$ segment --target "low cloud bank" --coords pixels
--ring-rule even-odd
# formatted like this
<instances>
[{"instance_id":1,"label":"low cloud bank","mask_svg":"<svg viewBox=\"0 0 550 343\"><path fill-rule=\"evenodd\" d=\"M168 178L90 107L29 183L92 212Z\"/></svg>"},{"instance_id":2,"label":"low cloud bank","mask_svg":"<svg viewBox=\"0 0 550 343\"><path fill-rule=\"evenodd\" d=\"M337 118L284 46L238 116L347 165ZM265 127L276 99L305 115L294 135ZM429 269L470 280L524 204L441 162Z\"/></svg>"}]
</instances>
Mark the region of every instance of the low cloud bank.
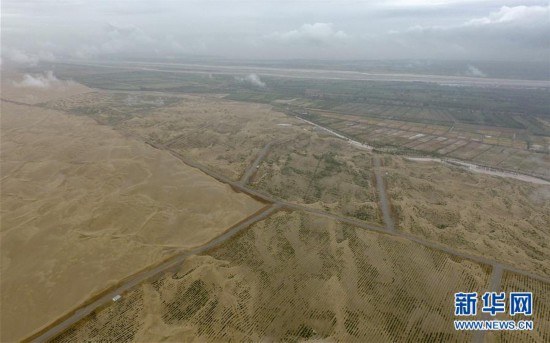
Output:
<instances>
[{"instance_id":1,"label":"low cloud bank","mask_svg":"<svg viewBox=\"0 0 550 343\"><path fill-rule=\"evenodd\" d=\"M454 59L477 60L475 59L492 60L496 59L547 61L549 44L548 35L550 31L550 5L544 6L522 6L503 6L499 9L491 12L485 16L479 17L448 25L417 25L410 27L406 30L389 30L390 36L403 47L422 47L423 51L417 53L422 54L429 50L433 55L450 57Z\"/></svg>"},{"instance_id":2,"label":"low cloud bank","mask_svg":"<svg viewBox=\"0 0 550 343\"><path fill-rule=\"evenodd\" d=\"M2 58L9 62L13 63L17 65L30 66L35 66L41 61L48 61L50 62L55 60L55 56L51 52L41 51L37 53L29 53L15 48L7 47L3 47L2 52Z\"/></svg>"},{"instance_id":3,"label":"low cloud bank","mask_svg":"<svg viewBox=\"0 0 550 343\"><path fill-rule=\"evenodd\" d=\"M349 36L343 31L335 29L333 23L316 23L312 24L304 24L298 29L285 32L276 32L266 37L281 43L292 44L304 44L318 46L331 45L338 42L342 42L348 40Z\"/></svg>"},{"instance_id":4,"label":"low cloud bank","mask_svg":"<svg viewBox=\"0 0 550 343\"><path fill-rule=\"evenodd\" d=\"M18 82L14 82L14 85L18 87L44 88L48 88L55 84L64 83L68 83L65 81L61 81L55 77L52 71L48 71L43 74L37 74L33 75L29 74L25 74L22 81Z\"/></svg>"}]
</instances>

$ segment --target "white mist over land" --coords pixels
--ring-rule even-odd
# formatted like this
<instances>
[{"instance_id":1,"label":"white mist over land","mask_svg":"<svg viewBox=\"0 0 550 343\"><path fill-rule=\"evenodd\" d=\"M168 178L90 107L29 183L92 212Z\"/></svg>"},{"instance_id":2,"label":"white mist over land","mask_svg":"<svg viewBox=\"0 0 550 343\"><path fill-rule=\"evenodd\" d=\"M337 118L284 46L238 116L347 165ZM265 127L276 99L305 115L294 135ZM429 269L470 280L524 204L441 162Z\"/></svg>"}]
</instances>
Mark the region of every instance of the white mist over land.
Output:
<instances>
[{"instance_id":1,"label":"white mist over land","mask_svg":"<svg viewBox=\"0 0 550 343\"><path fill-rule=\"evenodd\" d=\"M466 74L471 76L478 77L484 77L487 75L483 72L478 68L472 65L468 65Z\"/></svg>"},{"instance_id":2,"label":"white mist over land","mask_svg":"<svg viewBox=\"0 0 550 343\"><path fill-rule=\"evenodd\" d=\"M26 73L22 76L22 80L15 80L11 82L15 87L22 88L31 88L46 89L52 87L65 87L75 85L74 81L70 80L61 80L56 77L53 71L47 71L43 73L30 74Z\"/></svg>"},{"instance_id":3,"label":"white mist over land","mask_svg":"<svg viewBox=\"0 0 550 343\"><path fill-rule=\"evenodd\" d=\"M50 87L53 83L62 82L66 81L61 81L56 78L52 71L47 71L46 73L42 74L33 75L29 74L23 74L23 80L19 82L14 82L15 87L27 87L42 88L46 88Z\"/></svg>"},{"instance_id":4,"label":"white mist over land","mask_svg":"<svg viewBox=\"0 0 550 343\"><path fill-rule=\"evenodd\" d=\"M264 83L257 74L250 74L245 77L238 77L236 78L238 82L249 84L258 87L262 88L266 87L265 81Z\"/></svg>"},{"instance_id":5,"label":"white mist over land","mask_svg":"<svg viewBox=\"0 0 550 343\"><path fill-rule=\"evenodd\" d=\"M45 0L3 0L2 5L2 60L27 65L62 59L145 58L178 58L182 56L209 56L248 59L323 59L328 60L411 59L536 61L541 62L550 61L550 6L547 1L533 0L447 0L313 1L298 0L290 2L279 0L239 1L197 1L147 0L123 1L98 0L94 1L70 0L61 1ZM484 72L474 65L467 71L473 75Z\"/></svg>"}]
</instances>

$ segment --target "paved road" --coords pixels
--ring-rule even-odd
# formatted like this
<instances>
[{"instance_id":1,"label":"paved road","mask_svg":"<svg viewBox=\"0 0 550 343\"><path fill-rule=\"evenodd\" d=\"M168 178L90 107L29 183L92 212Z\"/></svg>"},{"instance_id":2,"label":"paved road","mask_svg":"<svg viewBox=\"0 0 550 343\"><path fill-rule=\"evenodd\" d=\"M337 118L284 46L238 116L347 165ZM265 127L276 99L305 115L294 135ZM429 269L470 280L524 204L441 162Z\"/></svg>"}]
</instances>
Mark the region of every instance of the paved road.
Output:
<instances>
[{"instance_id":1,"label":"paved road","mask_svg":"<svg viewBox=\"0 0 550 343\"><path fill-rule=\"evenodd\" d=\"M36 337L30 339L31 342L44 342L55 337L97 309L113 302L113 297L120 295L128 291L144 282L171 270L176 271L179 266L189 257L206 251L222 244L234 236L254 223L263 219L280 209L280 205L267 205L260 211L242 221L211 241L201 246L176 256L166 261L151 269L145 270L133 276L122 284L113 289L106 291L102 295L92 302L74 312Z\"/></svg>"},{"instance_id":2,"label":"paved road","mask_svg":"<svg viewBox=\"0 0 550 343\"><path fill-rule=\"evenodd\" d=\"M382 210L384 222L387 229L391 231L395 231L395 225L391 213L391 207L388 201L383 177L382 175L380 157L376 155L374 157L374 170L379 198L381 210Z\"/></svg>"},{"instance_id":3,"label":"paved road","mask_svg":"<svg viewBox=\"0 0 550 343\"><path fill-rule=\"evenodd\" d=\"M487 288L487 292L499 292L500 288L503 271L503 266L500 264L495 264L493 267L488 289ZM472 339L472 343L483 343L484 341L486 331L484 330L482 331L474 331ZM491 320L490 314L485 312L481 314L479 320Z\"/></svg>"},{"instance_id":4,"label":"paved road","mask_svg":"<svg viewBox=\"0 0 550 343\"><path fill-rule=\"evenodd\" d=\"M197 168L213 177L234 187L239 190L273 204L264 211L256 214L234 227L205 245L177 256L152 269L141 272L123 283L115 289L107 291L99 298L59 320L57 324L48 328L47 331L41 332L27 340L34 342L43 342L56 336L95 310L112 302L113 297L131 289L142 283L170 270L174 270L189 256L203 252L221 244L255 222L263 219L280 208L286 208L326 217L363 228L413 241L424 246L479 263L493 266L494 270L498 267L502 270L508 270L520 274L528 276L546 283L550 283L550 278L544 277L509 266L504 265L493 260L455 250L447 246L425 240L409 233L391 230L386 227L380 227L350 218L343 217L320 210L278 200L267 194L248 188L226 178L197 163L169 150L175 156L185 163ZM150 143L150 145L160 149L161 145Z\"/></svg>"},{"instance_id":5,"label":"paved road","mask_svg":"<svg viewBox=\"0 0 550 343\"><path fill-rule=\"evenodd\" d=\"M347 217L343 217L336 214L329 213L325 211L297 204L279 201L277 203L281 205L282 207L294 210L300 211L335 220L340 222L349 224L355 226L373 231L384 233L392 233L384 227L379 226L375 225L356 219Z\"/></svg>"},{"instance_id":6,"label":"paved road","mask_svg":"<svg viewBox=\"0 0 550 343\"><path fill-rule=\"evenodd\" d=\"M243 174L239 182L239 184L245 186L249 181L251 177L257 170L261 162L270 150L273 145L281 142L279 141L274 141L267 144L266 144L262 150L261 150L256 158Z\"/></svg>"},{"instance_id":7,"label":"paved road","mask_svg":"<svg viewBox=\"0 0 550 343\"><path fill-rule=\"evenodd\" d=\"M269 194L262 191L250 188L240 182L235 182L203 165L186 157L159 144L150 142L145 142L148 144L158 149L166 149L175 157L179 159L184 163L200 170L214 178L231 186L235 189L266 202L276 204L282 207L295 210L311 213L317 215L322 216L370 230L381 232L390 232L387 228L368 223L354 218L344 217L318 209L313 208L303 205L287 202L281 199L278 199Z\"/></svg>"},{"instance_id":8,"label":"paved road","mask_svg":"<svg viewBox=\"0 0 550 343\"><path fill-rule=\"evenodd\" d=\"M252 189L241 185L224 177L195 161L186 158L173 151L169 151L174 155L185 163L197 168L222 182L226 183L238 190L267 202L273 203L285 208L297 210L329 218L346 223L377 232L389 234L409 240L433 249L445 252L445 253L480 263L493 266L500 265L506 270L532 278L546 283L550 283L550 278L542 276L490 259L477 255L469 254L435 242L426 240L410 233L388 228L388 225L382 227L367 223L363 221L326 212L326 211L288 202L275 198L271 195L258 190ZM160 149L161 147L157 144L147 143ZM375 158L375 170L378 169ZM386 201L389 210L389 205L386 197Z\"/></svg>"},{"instance_id":9,"label":"paved road","mask_svg":"<svg viewBox=\"0 0 550 343\"><path fill-rule=\"evenodd\" d=\"M492 273L491 285L500 284L500 278L504 270L527 276L546 283L550 283L550 278L534 274L481 256L465 253L437 243L423 239L412 234L395 230L395 226L391 217L390 208L384 187L383 177L381 173L379 157L375 156L374 163L379 195L385 223L385 227L376 226L356 219L344 217L302 205L285 202L261 191L249 188L239 182L233 181L201 164L185 157L163 145L151 142L145 142L155 148L167 151L186 164L198 169L216 179L229 185L235 189L270 204L264 210L249 217L213 240L202 246L176 256L151 269L145 270L121 282L116 288L108 290L99 297L88 304L63 317L45 331L41 331L24 341L42 342L54 337L80 320L96 309L111 303L113 297L131 289L144 282L171 270L175 270L188 257L208 250L223 243L255 222L265 218L280 208L287 208L329 218L370 230L390 235L415 242L424 246L479 263L493 266L493 271L499 271L500 275ZM138 137L128 132L123 133L143 141L143 137Z\"/></svg>"}]
</instances>

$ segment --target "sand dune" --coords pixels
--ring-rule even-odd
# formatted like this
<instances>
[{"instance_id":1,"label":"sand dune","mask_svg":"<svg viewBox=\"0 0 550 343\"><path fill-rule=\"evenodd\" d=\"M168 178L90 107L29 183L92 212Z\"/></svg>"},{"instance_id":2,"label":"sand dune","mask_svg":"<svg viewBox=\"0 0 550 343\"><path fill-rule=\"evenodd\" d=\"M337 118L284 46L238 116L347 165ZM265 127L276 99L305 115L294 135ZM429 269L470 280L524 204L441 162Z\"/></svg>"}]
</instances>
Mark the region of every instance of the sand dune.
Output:
<instances>
[{"instance_id":1,"label":"sand dune","mask_svg":"<svg viewBox=\"0 0 550 343\"><path fill-rule=\"evenodd\" d=\"M550 240L550 186L533 184L508 178L504 178L474 173L458 168L435 162L420 163L396 157L392 158L388 156L384 160L388 191L400 230L470 253L491 258L540 275L550 276L550 250L547 245Z\"/></svg>"},{"instance_id":2,"label":"sand dune","mask_svg":"<svg viewBox=\"0 0 550 343\"><path fill-rule=\"evenodd\" d=\"M1 263L2 342L22 339L70 310L93 294L125 277L178 251L203 244L260 208L262 204L243 194L237 194L231 188L184 164L169 154L123 136L108 127L99 125L87 118L70 116L53 110L2 102L1 151Z\"/></svg>"},{"instance_id":3,"label":"sand dune","mask_svg":"<svg viewBox=\"0 0 550 343\"><path fill-rule=\"evenodd\" d=\"M59 343L116 341L120 342L314 342L396 342L467 341L470 335L453 330L453 293L460 290L483 290L488 280L487 267L433 250L402 239L367 231L330 220L294 212L279 212L253 226L243 234L206 255L189 257L179 272L170 274L153 283L146 283L125 295L119 302L88 317L53 341Z\"/></svg>"}]
</instances>

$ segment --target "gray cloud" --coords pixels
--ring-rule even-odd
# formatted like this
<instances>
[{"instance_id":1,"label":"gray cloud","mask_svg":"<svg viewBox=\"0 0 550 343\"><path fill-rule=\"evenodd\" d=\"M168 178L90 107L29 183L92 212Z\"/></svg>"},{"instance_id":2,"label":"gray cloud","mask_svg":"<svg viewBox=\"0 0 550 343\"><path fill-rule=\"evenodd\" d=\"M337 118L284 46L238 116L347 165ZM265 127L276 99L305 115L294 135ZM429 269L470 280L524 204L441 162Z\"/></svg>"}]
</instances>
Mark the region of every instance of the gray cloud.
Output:
<instances>
[{"instance_id":1,"label":"gray cloud","mask_svg":"<svg viewBox=\"0 0 550 343\"><path fill-rule=\"evenodd\" d=\"M526 26L547 25L550 18L550 5L544 6L526 6L525 5L512 7L504 6L497 11L491 13L486 17L471 19L462 26L475 26L494 25L511 23L515 25Z\"/></svg>"},{"instance_id":2,"label":"gray cloud","mask_svg":"<svg viewBox=\"0 0 550 343\"><path fill-rule=\"evenodd\" d=\"M2 5L2 58L6 61L16 60L29 64L54 56L58 58L153 57L168 58L193 55L208 55L233 58L270 59L274 58L365 59L480 59L484 60L501 59L520 61L549 59L550 18L547 0L398 0L356 1L352 0L326 1L297 0L293 1L274 0L240 1L188 0L184 2L166 0L96 1L68 0L3 0Z\"/></svg>"},{"instance_id":3,"label":"gray cloud","mask_svg":"<svg viewBox=\"0 0 550 343\"><path fill-rule=\"evenodd\" d=\"M297 29L284 32L276 32L267 36L268 39L287 44L303 44L319 46L324 45L331 45L342 42L347 41L349 38L348 34L341 30L336 30L333 23L315 23L313 24L305 24Z\"/></svg>"},{"instance_id":4,"label":"gray cloud","mask_svg":"<svg viewBox=\"0 0 550 343\"><path fill-rule=\"evenodd\" d=\"M147 57L163 55L171 55L185 52L184 48L173 36L169 34L157 39L151 36L140 28L134 25L126 25L110 22L104 26L105 35L101 35L97 43L93 44L82 44L78 46L72 54L73 57L88 59L108 55L139 56L143 56Z\"/></svg>"},{"instance_id":5,"label":"gray cloud","mask_svg":"<svg viewBox=\"0 0 550 343\"><path fill-rule=\"evenodd\" d=\"M2 51L4 58L8 61L16 64L17 65L29 66L33 66L37 65L40 61L55 61L55 56L50 52L44 51L40 51L33 53L28 53L18 49L17 48L3 47Z\"/></svg>"},{"instance_id":6,"label":"gray cloud","mask_svg":"<svg viewBox=\"0 0 550 343\"><path fill-rule=\"evenodd\" d=\"M464 58L486 57L502 55L513 58L520 59L525 58L529 60L546 60L550 51L550 5L544 6L525 6L521 5L512 7L503 6L485 16L469 19L454 25L413 26L403 31L395 31L389 32L395 37L403 41L407 40L409 44L415 44L428 47L448 49L452 55Z\"/></svg>"}]
</instances>

